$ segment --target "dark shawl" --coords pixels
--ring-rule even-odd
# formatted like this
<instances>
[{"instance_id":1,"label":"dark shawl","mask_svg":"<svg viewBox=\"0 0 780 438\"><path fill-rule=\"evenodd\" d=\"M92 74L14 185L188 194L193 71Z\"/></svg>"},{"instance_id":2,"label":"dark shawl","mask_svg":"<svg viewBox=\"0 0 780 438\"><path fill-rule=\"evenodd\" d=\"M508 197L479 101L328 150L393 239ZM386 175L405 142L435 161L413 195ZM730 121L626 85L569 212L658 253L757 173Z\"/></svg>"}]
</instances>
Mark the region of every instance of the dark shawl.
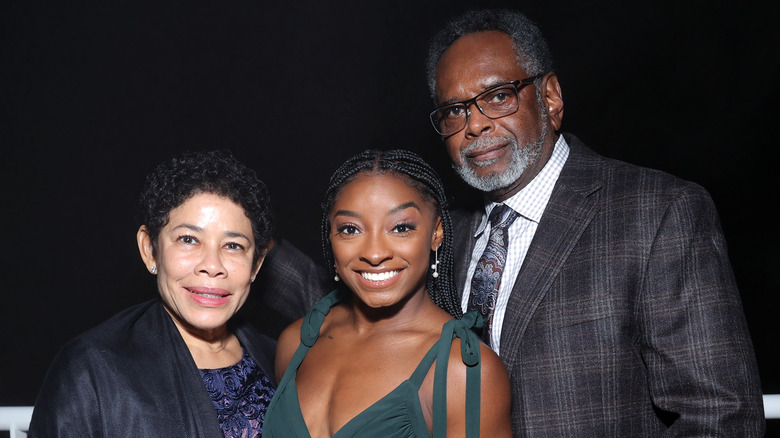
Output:
<instances>
[{"instance_id":1,"label":"dark shawl","mask_svg":"<svg viewBox=\"0 0 780 438\"><path fill-rule=\"evenodd\" d=\"M107 436L170 437L223 437L212 403L207 393L200 373L183 339L158 298L129 308L66 344L56 357L48 372L36 402L29 431L29 437L103 437ZM275 342L246 323L238 322L230 327L245 349L272 382Z\"/></svg>"}]
</instances>

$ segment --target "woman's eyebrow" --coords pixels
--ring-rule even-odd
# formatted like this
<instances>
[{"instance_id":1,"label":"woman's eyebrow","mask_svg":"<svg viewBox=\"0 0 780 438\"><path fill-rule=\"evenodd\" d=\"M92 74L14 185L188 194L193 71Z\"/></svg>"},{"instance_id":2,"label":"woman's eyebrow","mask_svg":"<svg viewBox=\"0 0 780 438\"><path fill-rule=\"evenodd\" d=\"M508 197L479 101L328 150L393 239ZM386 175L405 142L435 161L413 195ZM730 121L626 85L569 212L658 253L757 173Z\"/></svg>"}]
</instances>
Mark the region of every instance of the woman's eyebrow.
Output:
<instances>
[{"instance_id":1,"label":"woman's eyebrow","mask_svg":"<svg viewBox=\"0 0 780 438\"><path fill-rule=\"evenodd\" d=\"M409 208L414 208L421 212L420 208L415 202L411 201L402 204L389 210L387 214L391 214L396 213Z\"/></svg>"},{"instance_id":2,"label":"woman's eyebrow","mask_svg":"<svg viewBox=\"0 0 780 438\"><path fill-rule=\"evenodd\" d=\"M225 231L224 234L225 236L233 238L241 238L245 239L249 241L250 240L248 236L243 233L235 231Z\"/></svg>"},{"instance_id":3,"label":"woman's eyebrow","mask_svg":"<svg viewBox=\"0 0 780 438\"><path fill-rule=\"evenodd\" d=\"M358 213L350 210L339 210L334 213L334 216L345 216L358 218L361 216Z\"/></svg>"},{"instance_id":4,"label":"woman's eyebrow","mask_svg":"<svg viewBox=\"0 0 780 438\"><path fill-rule=\"evenodd\" d=\"M203 228L196 225L185 223L183 224L177 225L177 226L172 229L174 230L178 230L176 229L183 228L188 229L195 232L202 232Z\"/></svg>"}]
</instances>

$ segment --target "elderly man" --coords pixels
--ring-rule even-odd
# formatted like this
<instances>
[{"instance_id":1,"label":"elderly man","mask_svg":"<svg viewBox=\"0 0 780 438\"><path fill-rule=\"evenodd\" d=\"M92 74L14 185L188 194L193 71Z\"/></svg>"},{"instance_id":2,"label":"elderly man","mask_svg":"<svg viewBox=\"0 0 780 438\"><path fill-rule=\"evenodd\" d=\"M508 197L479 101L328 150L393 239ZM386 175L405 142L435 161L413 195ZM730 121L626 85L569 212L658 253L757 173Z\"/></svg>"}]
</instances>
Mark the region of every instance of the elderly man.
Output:
<instances>
[{"instance_id":1,"label":"elderly man","mask_svg":"<svg viewBox=\"0 0 780 438\"><path fill-rule=\"evenodd\" d=\"M564 109L560 83L551 66L551 56L539 29L520 13L502 10L471 12L450 22L433 40L428 59L429 86L438 107L430 116L460 177L484 194L485 204L453 216L460 253L454 254L464 310L479 310L487 320L482 338L504 359L512 382L514 435L518 436L644 437L661 435L750 437L763 435L764 423L760 386L755 358L717 214L711 198L703 188L664 173L601 157L568 132L560 134Z\"/></svg>"}]
</instances>

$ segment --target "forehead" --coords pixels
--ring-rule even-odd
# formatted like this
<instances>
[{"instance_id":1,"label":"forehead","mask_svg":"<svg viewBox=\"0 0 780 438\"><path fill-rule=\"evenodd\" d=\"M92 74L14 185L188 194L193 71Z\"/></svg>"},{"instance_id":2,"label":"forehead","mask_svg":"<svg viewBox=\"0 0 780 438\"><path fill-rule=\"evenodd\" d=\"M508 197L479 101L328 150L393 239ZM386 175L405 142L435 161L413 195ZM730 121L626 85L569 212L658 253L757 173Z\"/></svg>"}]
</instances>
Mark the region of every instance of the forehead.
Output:
<instances>
[{"instance_id":1,"label":"forehead","mask_svg":"<svg viewBox=\"0 0 780 438\"><path fill-rule=\"evenodd\" d=\"M169 226L173 221L210 222L215 221L236 226L237 225L250 225L249 220L245 213L243 207L232 200L226 197L212 193L204 192L194 194L188 198L181 204L170 211L170 215Z\"/></svg>"},{"instance_id":2,"label":"forehead","mask_svg":"<svg viewBox=\"0 0 780 438\"><path fill-rule=\"evenodd\" d=\"M437 65L436 72L436 91L437 99L440 103L467 99L494 85L528 77L526 73L517 61L513 43L511 39L507 34L497 31L485 31L465 35L456 40L442 55Z\"/></svg>"},{"instance_id":3,"label":"forehead","mask_svg":"<svg viewBox=\"0 0 780 438\"><path fill-rule=\"evenodd\" d=\"M406 176L390 173L360 173L357 177L342 187L334 203L334 211L337 205L345 206L350 203L349 210L371 210L379 208L383 211L408 202L415 202L421 209L432 208L431 202L428 202L418 188L413 185Z\"/></svg>"}]
</instances>

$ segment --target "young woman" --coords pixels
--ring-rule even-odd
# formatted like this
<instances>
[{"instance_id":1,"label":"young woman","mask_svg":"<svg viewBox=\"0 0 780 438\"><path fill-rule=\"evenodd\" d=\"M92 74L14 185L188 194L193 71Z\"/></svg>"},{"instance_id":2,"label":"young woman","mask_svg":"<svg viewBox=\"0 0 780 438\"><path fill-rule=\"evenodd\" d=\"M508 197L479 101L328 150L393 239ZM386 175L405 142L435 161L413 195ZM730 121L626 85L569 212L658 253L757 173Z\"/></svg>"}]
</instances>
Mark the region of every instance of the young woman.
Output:
<instances>
[{"instance_id":1,"label":"young woman","mask_svg":"<svg viewBox=\"0 0 780 438\"><path fill-rule=\"evenodd\" d=\"M398 150L385 152L367 151L348 160L332 176L323 205L323 248L340 286L316 305L305 317L284 330L278 342L275 373L281 384L267 412L264 437L403 437L458 436L511 437L510 390L507 374L499 358L469 330L480 321L474 312L463 316L452 276L452 245L451 224L440 179L422 159L407 151Z\"/></svg>"}]
</instances>

